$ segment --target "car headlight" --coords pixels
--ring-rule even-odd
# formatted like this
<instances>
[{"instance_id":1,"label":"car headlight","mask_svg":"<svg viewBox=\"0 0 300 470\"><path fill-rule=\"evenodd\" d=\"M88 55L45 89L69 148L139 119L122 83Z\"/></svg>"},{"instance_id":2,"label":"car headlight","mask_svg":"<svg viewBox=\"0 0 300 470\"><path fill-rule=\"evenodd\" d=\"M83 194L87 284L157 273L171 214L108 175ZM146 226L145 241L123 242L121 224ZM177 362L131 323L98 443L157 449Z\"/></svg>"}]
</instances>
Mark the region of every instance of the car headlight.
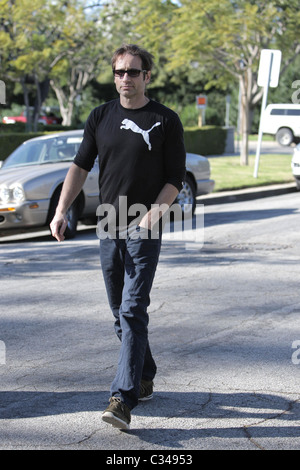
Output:
<instances>
[{"instance_id":1,"label":"car headlight","mask_svg":"<svg viewBox=\"0 0 300 470\"><path fill-rule=\"evenodd\" d=\"M12 189L12 198L17 204L25 199L25 196L23 188L21 186L17 186L13 188Z\"/></svg>"},{"instance_id":2,"label":"car headlight","mask_svg":"<svg viewBox=\"0 0 300 470\"><path fill-rule=\"evenodd\" d=\"M18 186L15 186L10 188L6 186L1 186L0 189L0 201L2 204L6 204L14 202L15 203L19 203L25 199L25 194L23 189L22 186L16 185Z\"/></svg>"},{"instance_id":3,"label":"car headlight","mask_svg":"<svg viewBox=\"0 0 300 470\"><path fill-rule=\"evenodd\" d=\"M0 188L0 201L5 204L9 202L10 198L10 192L8 187L4 186L3 186L1 187Z\"/></svg>"}]
</instances>

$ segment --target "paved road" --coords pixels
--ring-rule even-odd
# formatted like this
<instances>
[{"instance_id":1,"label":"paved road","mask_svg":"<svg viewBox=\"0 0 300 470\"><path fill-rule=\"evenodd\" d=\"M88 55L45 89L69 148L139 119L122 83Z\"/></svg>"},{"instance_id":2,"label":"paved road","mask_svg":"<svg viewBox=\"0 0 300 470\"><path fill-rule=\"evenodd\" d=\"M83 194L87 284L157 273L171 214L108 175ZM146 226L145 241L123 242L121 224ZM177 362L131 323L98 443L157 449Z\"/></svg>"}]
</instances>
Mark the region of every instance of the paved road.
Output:
<instances>
[{"instance_id":1,"label":"paved road","mask_svg":"<svg viewBox=\"0 0 300 470\"><path fill-rule=\"evenodd\" d=\"M154 399L138 406L133 413L131 431L127 433L117 431L101 421L101 411L107 406L109 385L114 375L119 345L113 333L112 320L99 270L98 241L93 230L82 231L76 239L59 244L46 235L39 238L6 242L0 245L1 280L0 355L0 449L79 449L126 450L174 451L180 453L195 449L300 449L300 392L299 388L300 356L300 320L299 277L300 237L299 232L300 208L300 193L294 193L249 201L205 206L204 244L201 248L201 236L196 247L193 230L184 242L178 231L173 241L166 236L152 294L149 334L154 353L159 365ZM197 210L197 220L201 222L201 206Z\"/></svg>"},{"instance_id":2,"label":"paved road","mask_svg":"<svg viewBox=\"0 0 300 470\"><path fill-rule=\"evenodd\" d=\"M268 141L262 141L260 152L262 154L287 154L292 155L294 148L296 144L293 143L291 146L281 146L274 140L275 141L272 140ZM257 142L255 141L249 141L249 153L252 154L256 154L257 148ZM239 145L237 141L235 148L235 152L239 151Z\"/></svg>"}]
</instances>

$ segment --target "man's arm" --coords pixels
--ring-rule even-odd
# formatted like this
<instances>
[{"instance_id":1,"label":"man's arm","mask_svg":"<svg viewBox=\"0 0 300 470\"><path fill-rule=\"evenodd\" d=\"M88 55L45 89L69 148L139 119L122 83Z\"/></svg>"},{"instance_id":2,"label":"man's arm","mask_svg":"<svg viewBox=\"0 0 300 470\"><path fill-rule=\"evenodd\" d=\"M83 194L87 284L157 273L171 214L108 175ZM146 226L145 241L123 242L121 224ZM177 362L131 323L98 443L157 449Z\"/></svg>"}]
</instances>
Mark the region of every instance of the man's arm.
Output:
<instances>
[{"instance_id":1,"label":"man's arm","mask_svg":"<svg viewBox=\"0 0 300 470\"><path fill-rule=\"evenodd\" d=\"M149 230L153 229L156 225L162 216L168 209L174 201L179 192L177 188L170 183L166 183L163 187L156 200L153 206L141 220L139 224L140 226Z\"/></svg>"},{"instance_id":2,"label":"man's arm","mask_svg":"<svg viewBox=\"0 0 300 470\"><path fill-rule=\"evenodd\" d=\"M68 223L66 215L68 209L76 198L80 191L88 175L88 171L85 170L79 167L75 164L72 164L67 174L65 179L56 211L55 215L50 225L51 232L53 237L59 241L63 241L65 237L63 235Z\"/></svg>"}]
</instances>

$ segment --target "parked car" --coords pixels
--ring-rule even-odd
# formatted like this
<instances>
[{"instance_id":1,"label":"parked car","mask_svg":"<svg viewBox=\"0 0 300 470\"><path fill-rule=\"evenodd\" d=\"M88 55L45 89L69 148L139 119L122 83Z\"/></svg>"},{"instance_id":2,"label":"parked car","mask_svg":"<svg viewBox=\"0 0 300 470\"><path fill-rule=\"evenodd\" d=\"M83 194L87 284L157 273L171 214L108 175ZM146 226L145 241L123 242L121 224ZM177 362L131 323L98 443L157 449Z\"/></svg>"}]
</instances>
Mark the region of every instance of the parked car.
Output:
<instances>
[{"instance_id":1,"label":"parked car","mask_svg":"<svg viewBox=\"0 0 300 470\"><path fill-rule=\"evenodd\" d=\"M292 172L295 179L297 185L297 189L300 190L300 144L298 144L294 149L291 165L292 167Z\"/></svg>"},{"instance_id":2,"label":"parked car","mask_svg":"<svg viewBox=\"0 0 300 470\"><path fill-rule=\"evenodd\" d=\"M64 179L83 138L83 130L77 130L46 135L25 141L4 162L0 171L0 231L11 229L48 225L52 219L56 208ZM183 210L187 212L186 216L192 215L195 209L197 196L211 192L214 187L214 181L210 179L210 165L207 158L193 154L187 154L187 174L183 188L178 197L178 202ZM69 222L65 237L70 238L75 237L78 221L84 219L95 219L96 211L99 204L99 194L98 183L99 167L97 158L95 164L88 177L80 193L68 211L68 218Z\"/></svg>"},{"instance_id":3,"label":"parked car","mask_svg":"<svg viewBox=\"0 0 300 470\"><path fill-rule=\"evenodd\" d=\"M38 122L44 124L44 125L61 124L62 122L62 118L58 117L52 112L48 113L43 113L39 118ZM25 110L17 116L4 116L2 120L3 124L13 124L19 122L25 123L27 122L27 118Z\"/></svg>"},{"instance_id":4,"label":"parked car","mask_svg":"<svg viewBox=\"0 0 300 470\"><path fill-rule=\"evenodd\" d=\"M265 108L262 118L262 132L268 134L274 135L278 143L283 146L288 146L300 138L300 104L271 104Z\"/></svg>"}]
</instances>

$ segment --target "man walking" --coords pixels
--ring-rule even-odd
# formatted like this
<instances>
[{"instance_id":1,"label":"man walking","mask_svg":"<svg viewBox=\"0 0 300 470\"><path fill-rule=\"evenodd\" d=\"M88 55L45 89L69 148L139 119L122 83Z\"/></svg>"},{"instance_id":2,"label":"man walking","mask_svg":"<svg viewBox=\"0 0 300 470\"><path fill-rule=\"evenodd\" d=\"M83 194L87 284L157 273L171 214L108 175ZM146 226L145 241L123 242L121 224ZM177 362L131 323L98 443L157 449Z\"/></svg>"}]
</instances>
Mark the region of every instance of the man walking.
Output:
<instances>
[{"instance_id":1,"label":"man walking","mask_svg":"<svg viewBox=\"0 0 300 470\"><path fill-rule=\"evenodd\" d=\"M124 45L115 52L112 59L112 69L119 98L99 106L92 111L86 123L82 143L65 180L55 215L50 225L52 234L58 241L62 241L67 223L66 212L80 191L98 154L99 162L100 215L105 216L100 207L111 207L115 218L103 217L108 226L108 231L100 221L100 260L109 303L115 319L115 331L121 342L117 372L111 386L110 404L102 415L102 419L121 429L128 429L131 421L131 410L138 404L138 400L147 400L152 398L156 366L148 341L148 318L147 308L150 303L150 294L161 247L161 228L159 223L162 213L161 208L172 204L181 188L185 175L185 154L182 126L178 117L174 112L146 96L146 86L150 82L153 58L149 52L135 45ZM129 209L145 207L145 211L140 211L140 216L136 217L136 210Z\"/></svg>"}]
</instances>

